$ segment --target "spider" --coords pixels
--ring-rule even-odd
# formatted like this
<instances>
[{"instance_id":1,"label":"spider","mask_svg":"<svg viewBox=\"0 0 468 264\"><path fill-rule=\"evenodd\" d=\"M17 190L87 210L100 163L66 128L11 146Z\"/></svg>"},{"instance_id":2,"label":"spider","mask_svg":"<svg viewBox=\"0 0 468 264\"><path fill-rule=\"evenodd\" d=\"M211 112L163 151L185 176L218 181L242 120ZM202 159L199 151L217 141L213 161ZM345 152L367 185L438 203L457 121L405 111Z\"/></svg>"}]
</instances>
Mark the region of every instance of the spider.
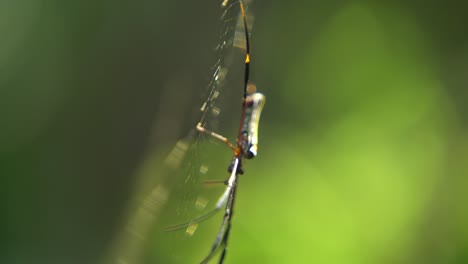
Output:
<instances>
[{"instance_id":1,"label":"spider","mask_svg":"<svg viewBox=\"0 0 468 264\"><path fill-rule=\"evenodd\" d=\"M260 116L265 102L265 96L256 91L256 86L249 81L250 49L249 35L243 1L240 1L231 5L239 4L242 18L245 35L245 65L243 95L239 130L236 145L232 144L226 137L206 129L200 121L197 125L196 128L199 133L207 134L214 138L223 142L233 151L233 157L228 169L230 176L226 181L222 181L226 186L224 191L217 201L215 208L205 214L195 218L185 223L175 225L167 227L166 231L178 230L203 221L212 216L224 207L224 214L221 226L208 254L200 263L206 263L213 257L218 250L222 250L218 263L223 263L226 255L228 238L230 233L237 186L238 176L244 173L242 165L245 159L251 159L257 155L258 137L258 128ZM224 0L223 5L224 7L228 1Z\"/></svg>"}]
</instances>

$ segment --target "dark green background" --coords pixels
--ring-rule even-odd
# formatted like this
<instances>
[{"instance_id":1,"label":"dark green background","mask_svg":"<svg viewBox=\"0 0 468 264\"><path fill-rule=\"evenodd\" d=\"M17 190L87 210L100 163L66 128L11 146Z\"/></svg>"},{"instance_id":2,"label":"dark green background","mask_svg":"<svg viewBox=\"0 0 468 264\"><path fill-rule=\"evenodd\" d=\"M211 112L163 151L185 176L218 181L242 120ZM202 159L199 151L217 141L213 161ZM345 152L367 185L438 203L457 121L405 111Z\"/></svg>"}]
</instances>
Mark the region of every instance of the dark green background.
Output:
<instances>
[{"instance_id":1,"label":"dark green background","mask_svg":"<svg viewBox=\"0 0 468 264\"><path fill-rule=\"evenodd\" d=\"M252 78L268 99L260 129L260 156L248 164L241 180L227 263L467 263L468 259L467 161L468 157L467 104L468 40L466 6L458 1L393 1L385 4L372 1L257 1L249 6L256 19L252 33ZM128 203L144 175L159 179L158 167L171 148L193 125L193 114L203 100L203 92L216 56L212 49L217 44L218 1L92 1L17 0L0 2L0 172L1 178L0 263L105 263L111 247L122 228ZM218 226L220 214L210 225L213 232L197 238L205 244L197 244L180 263L197 263L206 253ZM163 237L155 236L152 263L172 263L175 255L165 254ZM225 118L227 132L238 120L237 112Z\"/></svg>"}]
</instances>

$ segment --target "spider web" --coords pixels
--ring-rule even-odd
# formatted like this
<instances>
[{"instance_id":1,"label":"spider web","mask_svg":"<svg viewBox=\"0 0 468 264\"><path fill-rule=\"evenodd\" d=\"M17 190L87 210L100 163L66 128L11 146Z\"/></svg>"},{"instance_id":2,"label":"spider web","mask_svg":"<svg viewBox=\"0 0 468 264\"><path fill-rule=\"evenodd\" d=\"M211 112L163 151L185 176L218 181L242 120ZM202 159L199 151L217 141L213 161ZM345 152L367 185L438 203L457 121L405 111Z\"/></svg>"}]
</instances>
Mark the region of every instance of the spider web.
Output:
<instances>
[{"instance_id":1,"label":"spider web","mask_svg":"<svg viewBox=\"0 0 468 264\"><path fill-rule=\"evenodd\" d=\"M244 58L246 50L244 25L238 1L232 3L226 0L222 2L221 26L218 43L215 49L218 59L212 68L210 79L206 88L207 97L200 107L201 116L198 122L207 129L224 135L233 140L236 135L239 118L238 114L240 110L242 94L244 67ZM222 164L223 169L220 175L214 176L216 180L223 180L227 175L226 169L233 153L220 142L208 135L199 133L194 128L185 140L191 142L187 157L189 161L185 170L184 189L180 192L184 194L182 201L189 202L196 200L195 205L203 210L206 199L193 192L195 185L199 185L201 178L208 180L211 175L207 175L211 168L210 164ZM213 161L214 157L220 157L208 149L214 146L229 158ZM177 207L182 209L177 212L187 220L190 216L186 209L192 206L182 204ZM246 15L250 29L253 23L253 15ZM248 4L251 0L243 3Z\"/></svg>"},{"instance_id":2,"label":"spider web","mask_svg":"<svg viewBox=\"0 0 468 264\"><path fill-rule=\"evenodd\" d=\"M191 255L184 250L173 249L172 243L164 241L168 235L161 232L164 226L191 219L207 210L211 209L218 195L222 193L224 185L213 188L205 188L202 182L210 179L224 180L228 175L226 170L233 153L223 144L204 134L197 132L195 122L187 135L178 141L164 160L163 164L155 158L146 162L155 164L152 173L158 174L158 180L150 183L151 187L136 196L133 206L129 209L127 222L126 226L118 237L111 251L109 263L159 263L155 260L165 259L161 252L165 255L176 254L168 257L174 262L186 263L185 255ZM217 59L209 70L204 99L199 103L198 122L208 129L224 135L233 140L237 132L237 128L231 128L238 126L242 94L242 78L244 69L245 47L245 33L243 21L240 12L239 2L224 0L220 5L218 39L213 49ZM181 241L188 240L192 244L196 243L192 237L197 229L195 225L188 227L185 231L175 232L171 235L176 237L174 244L182 248ZM244 1L247 22L250 32L253 22L253 17L249 12L249 4L253 1Z\"/></svg>"}]
</instances>

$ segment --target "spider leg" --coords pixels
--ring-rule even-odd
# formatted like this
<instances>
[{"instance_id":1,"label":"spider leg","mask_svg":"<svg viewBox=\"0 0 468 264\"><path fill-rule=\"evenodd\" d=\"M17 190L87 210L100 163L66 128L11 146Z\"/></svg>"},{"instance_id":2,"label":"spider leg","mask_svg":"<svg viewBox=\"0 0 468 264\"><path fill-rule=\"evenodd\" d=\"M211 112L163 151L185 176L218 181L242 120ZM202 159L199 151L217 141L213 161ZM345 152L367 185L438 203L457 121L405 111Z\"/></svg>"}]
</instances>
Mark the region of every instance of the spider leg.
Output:
<instances>
[{"instance_id":1,"label":"spider leg","mask_svg":"<svg viewBox=\"0 0 468 264\"><path fill-rule=\"evenodd\" d=\"M216 213L220 210L220 208L216 208L205 214L190 220L190 221L184 223L168 226L163 229L166 231L173 231L185 228L193 224L202 222L210 217Z\"/></svg>"},{"instance_id":2,"label":"spider leg","mask_svg":"<svg viewBox=\"0 0 468 264\"><path fill-rule=\"evenodd\" d=\"M223 142L236 153L237 153L237 151L233 144L225 137L218 134L207 129L203 127L201 123L198 123L196 127L196 128L199 132L207 134L218 140L222 141Z\"/></svg>"},{"instance_id":3,"label":"spider leg","mask_svg":"<svg viewBox=\"0 0 468 264\"><path fill-rule=\"evenodd\" d=\"M228 238L231 225L231 221L233 213L232 209L233 209L236 190L237 179L236 174L239 163L239 158L236 158L234 161L232 174L228 182L228 186L224 194L228 199L226 204L226 208L222 223L220 229L208 255L202 260L201 264L207 263L214 255L217 251L222 244L223 246L223 250L219 264L222 263L226 252L227 238Z\"/></svg>"},{"instance_id":4,"label":"spider leg","mask_svg":"<svg viewBox=\"0 0 468 264\"><path fill-rule=\"evenodd\" d=\"M221 243L222 251L218 264L222 264L226 255L227 251L227 245L231 229L231 221L233 214L234 203L235 199L236 189L235 187L232 194L232 202L230 203L231 215L229 220L227 224L227 228L223 239Z\"/></svg>"},{"instance_id":5,"label":"spider leg","mask_svg":"<svg viewBox=\"0 0 468 264\"><path fill-rule=\"evenodd\" d=\"M203 181L202 183L206 185L211 185L222 184L226 185L228 184L228 180L209 180L207 181Z\"/></svg>"}]
</instances>

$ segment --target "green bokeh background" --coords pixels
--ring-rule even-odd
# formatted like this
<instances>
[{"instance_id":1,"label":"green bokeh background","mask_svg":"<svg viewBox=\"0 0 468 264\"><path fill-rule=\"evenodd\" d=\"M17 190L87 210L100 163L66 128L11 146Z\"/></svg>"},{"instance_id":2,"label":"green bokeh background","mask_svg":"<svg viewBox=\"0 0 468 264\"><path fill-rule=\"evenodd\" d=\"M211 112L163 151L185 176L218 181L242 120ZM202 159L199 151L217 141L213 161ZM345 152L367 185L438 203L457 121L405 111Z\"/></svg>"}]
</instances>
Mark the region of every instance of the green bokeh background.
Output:
<instances>
[{"instance_id":1,"label":"green bokeh background","mask_svg":"<svg viewBox=\"0 0 468 264\"><path fill-rule=\"evenodd\" d=\"M260 155L246 165L246 173L240 180L236 210L226 263L468 263L468 179L468 110L467 106L468 38L466 6L459 2L396 1L385 3L370 1L256 1L249 7L256 19L252 33L252 78L267 98L260 129ZM0 166L1 180L0 263L112 263L113 248L125 224L131 203L168 177L161 164L171 149L193 126L216 55L212 49L217 41L218 3L206 1L100 1L17 0L0 2ZM198 263L208 250L219 225L221 214L202 225L192 238L157 231L173 220L170 201L150 232L143 263ZM238 112L224 115L221 130L235 132ZM223 171L230 158L229 153L212 155ZM222 190L213 189L212 201Z\"/></svg>"}]
</instances>

